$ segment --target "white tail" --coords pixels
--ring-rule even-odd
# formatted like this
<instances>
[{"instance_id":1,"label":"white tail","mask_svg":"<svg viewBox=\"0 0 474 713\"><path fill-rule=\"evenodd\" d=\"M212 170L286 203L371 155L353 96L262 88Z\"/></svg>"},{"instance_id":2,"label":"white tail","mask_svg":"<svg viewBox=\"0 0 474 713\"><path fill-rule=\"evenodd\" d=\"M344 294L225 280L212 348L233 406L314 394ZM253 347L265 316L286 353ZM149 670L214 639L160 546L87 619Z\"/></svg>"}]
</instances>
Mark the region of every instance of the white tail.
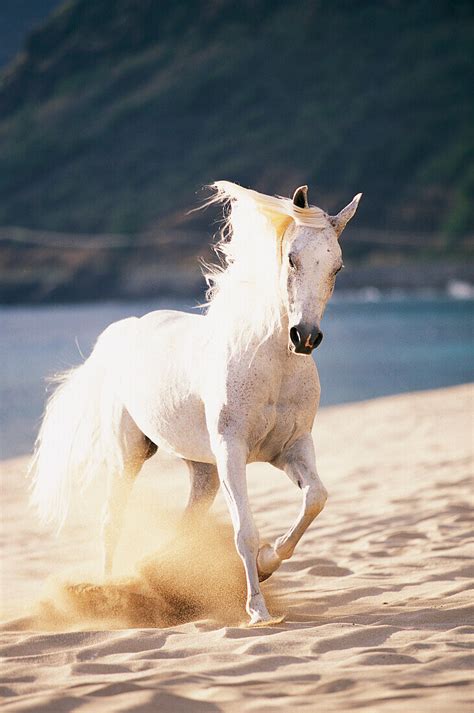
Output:
<instances>
[{"instance_id":1,"label":"white tail","mask_svg":"<svg viewBox=\"0 0 474 713\"><path fill-rule=\"evenodd\" d=\"M104 351L108 352L110 346L116 346L110 337L123 334L122 326L136 320L132 319L113 324L101 335L91 356L81 365L57 377L59 384L47 404L30 469L32 484L31 502L36 508L42 521L57 526L58 530L63 526L69 511L74 486L79 486L83 490L97 474L123 469L122 451L121 422L123 407L115 395L107 378L107 363L104 359Z\"/></svg>"}]
</instances>

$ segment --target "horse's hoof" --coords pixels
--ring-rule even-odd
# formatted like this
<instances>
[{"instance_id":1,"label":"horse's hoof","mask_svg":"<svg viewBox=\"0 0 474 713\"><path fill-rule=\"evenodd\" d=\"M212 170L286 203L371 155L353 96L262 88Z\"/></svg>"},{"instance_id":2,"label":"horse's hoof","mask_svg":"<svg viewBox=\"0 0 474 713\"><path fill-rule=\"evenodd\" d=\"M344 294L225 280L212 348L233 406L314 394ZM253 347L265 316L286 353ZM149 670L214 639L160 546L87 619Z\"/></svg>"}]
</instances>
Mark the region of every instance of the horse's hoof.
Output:
<instances>
[{"instance_id":1,"label":"horse's hoof","mask_svg":"<svg viewBox=\"0 0 474 713\"><path fill-rule=\"evenodd\" d=\"M267 619L259 619L255 620L251 619L249 623L247 624L247 628L259 628L273 626L277 625L283 622L286 616L282 615L283 616L271 616Z\"/></svg>"},{"instance_id":2,"label":"horse's hoof","mask_svg":"<svg viewBox=\"0 0 474 713\"><path fill-rule=\"evenodd\" d=\"M266 543L260 547L257 557L257 566L259 581L262 582L269 578L280 565L282 561L276 553L274 549L270 544Z\"/></svg>"}]
</instances>

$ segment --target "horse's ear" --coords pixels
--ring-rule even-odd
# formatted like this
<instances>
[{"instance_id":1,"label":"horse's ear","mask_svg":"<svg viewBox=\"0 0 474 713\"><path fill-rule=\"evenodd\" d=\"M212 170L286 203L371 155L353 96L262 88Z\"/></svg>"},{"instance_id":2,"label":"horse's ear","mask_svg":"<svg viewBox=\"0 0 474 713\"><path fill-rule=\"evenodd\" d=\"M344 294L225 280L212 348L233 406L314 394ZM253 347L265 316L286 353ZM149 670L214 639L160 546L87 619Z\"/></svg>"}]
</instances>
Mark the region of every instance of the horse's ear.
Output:
<instances>
[{"instance_id":1,"label":"horse's ear","mask_svg":"<svg viewBox=\"0 0 474 713\"><path fill-rule=\"evenodd\" d=\"M353 217L356 212L362 193L358 193L352 200L352 201L335 216L330 216L330 221L335 230L338 237L340 236L349 220Z\"/></svg>"},{"instance_id":2,"label":"horse's ear","mask_svg":"<svg viewBox=\"0 0 474 713\"><path fill-rule=\"evenodd\" d=\"M308 185L304 185L297 188L294 193L293 198L293 204L297 207L304 209L309 207L307 196L308 192Z\"/></svg>"}]
</instances>

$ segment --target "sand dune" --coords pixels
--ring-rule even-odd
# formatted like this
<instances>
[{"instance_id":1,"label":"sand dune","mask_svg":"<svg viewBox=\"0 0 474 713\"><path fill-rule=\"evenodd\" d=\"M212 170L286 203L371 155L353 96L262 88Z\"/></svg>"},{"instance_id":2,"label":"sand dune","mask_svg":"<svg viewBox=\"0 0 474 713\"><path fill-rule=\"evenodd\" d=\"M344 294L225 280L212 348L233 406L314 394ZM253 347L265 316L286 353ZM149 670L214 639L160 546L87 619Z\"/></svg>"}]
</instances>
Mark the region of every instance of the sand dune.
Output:
<instances>
[{"instance_id":1,"label":"sand dune","mask_svg":"<svg viewBox=\"0 0 474 713\"><path fill-rule=\"evenodd\" d=\"M0 688L5 711L190 711L194 712L345 711L349 710L439 712L472 710L472 556L473 387L463 386L326 409L319 414L315 431L320 473L331 494L326 509L310 529L292 558L264 586L273 612L287 614L284 623L270 628L247 629L242 602L242 576L221 498L208 521L183 532L178 515L187 495L186 469L161 455L151 460L137 482L113 580L103 583L96 574L99 557L96 507L79 508L68 530L58 539L41 529L28 511L24 459L3 462L2 531L3 676ZM251 498L262 540L275 538L288 527L299 509L299 493L278 470L256 464L248 469Z\"/></svg>"}]
</instances>

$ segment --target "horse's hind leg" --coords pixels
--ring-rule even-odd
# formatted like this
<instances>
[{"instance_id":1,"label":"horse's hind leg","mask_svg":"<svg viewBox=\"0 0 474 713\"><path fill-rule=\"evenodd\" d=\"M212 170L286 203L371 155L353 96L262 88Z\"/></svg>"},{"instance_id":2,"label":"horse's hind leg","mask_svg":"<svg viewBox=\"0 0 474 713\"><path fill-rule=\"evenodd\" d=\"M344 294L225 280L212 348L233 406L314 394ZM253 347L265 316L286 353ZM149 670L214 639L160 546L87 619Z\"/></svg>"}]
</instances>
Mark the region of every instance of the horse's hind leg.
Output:
<instances>
[{"instance_id":1,"label":"horse's hind leg","mask_svg":"<svg viewBox=\"0 0 474 713\"><path fill-rule=\"evenodd\" d=\"M187 505L185 511L185 518L189 520L189 516L202 515L208 511L214 500L220 484L216 465L185 460L185 462L189 470L191 483L191 488Z\"/></svg>"},{"instance_id":2,"label":"horse's hind leg","mask_svg":"<svg viewBox=\"0 0 474 713\"><path fill-rule=\"evenodd\" d=\"M102 525L103 547L103 570L105 575L111 575L115 551L122 527L125 510L133 484L144 462L156 452L157 448L140 430L126 410L124 409L121 422L123 470L119 472L115 471L108 473L107 496Z\"/></svg>"}]
</instances>

